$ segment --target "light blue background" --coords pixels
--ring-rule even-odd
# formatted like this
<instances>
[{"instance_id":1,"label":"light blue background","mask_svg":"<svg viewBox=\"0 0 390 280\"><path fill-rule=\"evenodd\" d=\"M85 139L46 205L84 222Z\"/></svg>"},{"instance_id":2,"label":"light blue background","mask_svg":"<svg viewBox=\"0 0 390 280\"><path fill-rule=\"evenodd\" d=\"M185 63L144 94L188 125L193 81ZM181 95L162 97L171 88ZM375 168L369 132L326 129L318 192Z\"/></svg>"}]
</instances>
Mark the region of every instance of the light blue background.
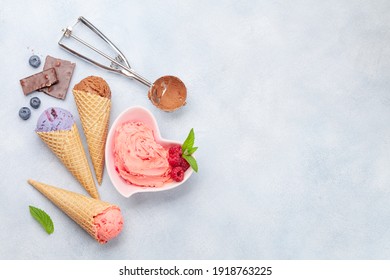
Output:
<instances>
[{"instance_id":1,"label":"light blue background","mask_svg":"<svg viewBox=\"0 0 390 280\"><path fill-rule=\"evenodd\" d=\"M389 0L270 1L21 1L1 0L0 11L1 138L0 259L390 259L390 4ZM98 75L107 80L113 92L111 122L127 107L141 105L151 110L156 117L163 137L183 141L191 127L195 128L199 170L180 188L164 192L137 194L128 199L120 196L112 186L106 173L99 191L103 200L118 204L122 209L126 226L119 237L107 245L100 245L25 181L30 178L78 192L84 192L78 183L34 133L35 123L40 113L49 106L60 106L73 112L81 129L73 95L69 92L65 101L57 100L40 92L24 97L18 80L38 71L28 66L28 59L34 53L44 59L47 54L78 63L70 87L88 75ZM156 110L146 97L147 90L143 85L97 68L75 58L56 46L62 28L75 22L81 14L102 30L125 54L136 71L152 81L168 73L178 76L186 83L189 92L188 105L181 110L170 114ZM56 225L54 234L48 236L29 214L28 204L47 210ZM28 105L31 96L40 96L42 105L27 122L18 118L18 108Z\"/></svg>"}]
</instances>

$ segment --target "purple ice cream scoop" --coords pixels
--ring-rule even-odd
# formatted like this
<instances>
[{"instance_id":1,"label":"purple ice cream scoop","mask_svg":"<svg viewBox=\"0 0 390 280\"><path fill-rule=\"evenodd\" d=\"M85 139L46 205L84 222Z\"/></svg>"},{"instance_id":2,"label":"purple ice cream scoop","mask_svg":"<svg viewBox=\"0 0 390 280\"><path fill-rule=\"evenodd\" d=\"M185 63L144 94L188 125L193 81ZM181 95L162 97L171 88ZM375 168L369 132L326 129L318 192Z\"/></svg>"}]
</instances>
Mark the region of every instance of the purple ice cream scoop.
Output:
<instances>
[{"instance_id":1,"label":"purple ice cream scoop","mask_svg":"<svg viewBox=\"0 0 390 280\"><path fill-rule=\"evenodd\" d=\"M45 132L61 130L70 130L74 123L73 115L68 111L64 109L56 107L50 107L44 111L38 119L36 131L39 132Z\"/></svg>"}]
</instances>

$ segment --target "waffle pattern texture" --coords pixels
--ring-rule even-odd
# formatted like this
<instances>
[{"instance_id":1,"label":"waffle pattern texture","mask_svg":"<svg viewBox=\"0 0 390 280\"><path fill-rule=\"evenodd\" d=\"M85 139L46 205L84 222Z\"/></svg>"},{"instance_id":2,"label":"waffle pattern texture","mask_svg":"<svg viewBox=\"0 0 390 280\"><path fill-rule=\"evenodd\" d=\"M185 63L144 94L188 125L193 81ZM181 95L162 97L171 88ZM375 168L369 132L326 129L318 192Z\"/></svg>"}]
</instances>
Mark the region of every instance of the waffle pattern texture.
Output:
<instances>
[{"instance_id":1,"label":"waffle pattern texture","mask_svg":"<svg viewBox=\"0 0 390 280\"><path fill-rule=\"evenodd\" d=\"M103 175L105 158L104 154L108 130L111 106L111 99L87 92L78 90L72 90L79 114L84 133L86 137L87 142L90 155L93 165L98 183L101 184Z\"/></svg>"},{"instance_id":2,"label":"waffle pattern texture","mask_svg":"<svg viewBox=\"0 0 390 280\"><path fill-rule=\"evenodd\" d=\"M66 167L81 184L92 197L98 199L99 195L88 162L80 137L76 124L74 124L70 130L62 130L46 132L37 132L38 135L42 140L62 162Z\"/></svg>"}]
</instances>

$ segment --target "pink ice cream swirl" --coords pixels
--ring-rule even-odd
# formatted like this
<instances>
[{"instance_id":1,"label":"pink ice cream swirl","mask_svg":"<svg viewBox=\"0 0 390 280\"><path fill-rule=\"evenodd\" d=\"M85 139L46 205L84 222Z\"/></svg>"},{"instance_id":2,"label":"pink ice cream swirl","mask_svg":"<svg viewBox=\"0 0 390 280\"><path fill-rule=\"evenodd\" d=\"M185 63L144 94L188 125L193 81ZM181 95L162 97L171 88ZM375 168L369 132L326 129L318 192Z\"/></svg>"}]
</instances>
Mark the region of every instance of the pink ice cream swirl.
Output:
<instances>
[{"instance_id":1,"label":"pink ice cream swirl","mask_svg":"<svg viewBox=\"0 0 390 280\"><path fill-rule=\"evenodd\" d=\"M119 125L115 132L114 149L114 160L116 169L120 176L127 182L138 186L149 187L160 187L166 182L170 180L170 166L167 159L167 150L155 141L153 131L141 122L130 122Z\"/></svg>"},{"instance_id":2,"label":"pink ice cream swirl","mask_svg":"<svg viewBox=\"0 0 390 280\"><path fill-rule=\"evenodd\" d=\"M96 232L95 236L99 243L106 243L110 240L116 237L121 231L123 227L123 218L121 212L119 208L115 206L111 206L106 209L101 213L100 213L94 217L94 224Z\"/></svg>"}]
</instances>

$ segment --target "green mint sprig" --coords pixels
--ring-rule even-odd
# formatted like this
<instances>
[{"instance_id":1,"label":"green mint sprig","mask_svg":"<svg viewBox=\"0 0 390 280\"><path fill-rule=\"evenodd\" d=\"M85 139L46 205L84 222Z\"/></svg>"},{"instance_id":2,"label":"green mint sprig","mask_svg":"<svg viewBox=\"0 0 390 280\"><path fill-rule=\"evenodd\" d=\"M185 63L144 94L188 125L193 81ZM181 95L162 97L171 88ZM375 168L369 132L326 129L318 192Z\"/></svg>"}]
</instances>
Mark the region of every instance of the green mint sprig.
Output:
<instances>
[{"instance_id":1,"label":"green mint sprig","mask_svg":"<svg viewBox=\"0 0 390 280\"><path fill-rule=\"evenodd\" d=\"M38 221L42 226L48 234L50 234L54 232L54 225L51 218L50 217L46 212L40 209L33 206L29 206L30 213L34 219Z\"/></svg>"},{"instance_id":2,"label":"green mint sprig","mask_svg":"<svg viewBox=\"0 0 390 280\"><path fill-rule=\"evenodd\" d=\"M189 133L189 134L186 139L182 145L182 156L190 165L192 169L196 172L198 172L198 167L197 163L195 159L192 155L198 148L199 147L194 147L195 137L194 131L193 128L192 128Z\"/></svg>"}]
</instances>

